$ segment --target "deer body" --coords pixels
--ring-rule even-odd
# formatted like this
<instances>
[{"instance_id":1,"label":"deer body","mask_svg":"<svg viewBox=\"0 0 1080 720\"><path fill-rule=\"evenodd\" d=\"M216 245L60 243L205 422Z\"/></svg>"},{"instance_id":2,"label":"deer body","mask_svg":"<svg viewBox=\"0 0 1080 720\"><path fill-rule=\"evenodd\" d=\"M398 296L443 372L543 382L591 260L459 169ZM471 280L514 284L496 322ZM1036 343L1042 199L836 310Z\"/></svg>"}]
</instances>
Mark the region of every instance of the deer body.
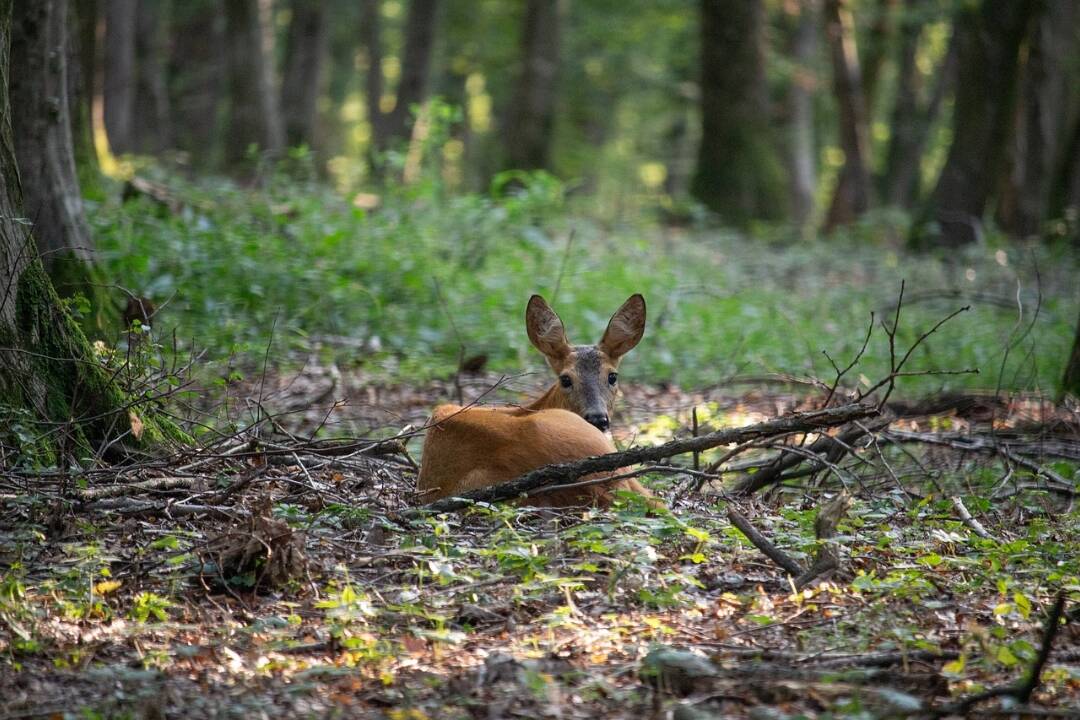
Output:
<instances>
[{"instance_id":1,"label":"deer body","mask_svg":"<svg viewBox=\"0 0 1080 720\"><path fill-rule=\"evenodd\" d=\"M633 295L613 316L601 342L592 346L571 346L566 340L562 322L539 296L532 296L525 316L530 341L542 352L560 379L539 398L528 406L468 407L441 405L434 410L424 446L418 484L424 502L506 482L540 466L614 452L616 447L605 433L616 392L617 369L620 358L637 344L644 331L645 305L641 295ZM554 506L589 504L610 505L613 490L626 489L645 495L652 494L633 478L540 494L529 499L530 504ZM603 473L582 480L613 474Z\"/></svg>"}]
</instances>

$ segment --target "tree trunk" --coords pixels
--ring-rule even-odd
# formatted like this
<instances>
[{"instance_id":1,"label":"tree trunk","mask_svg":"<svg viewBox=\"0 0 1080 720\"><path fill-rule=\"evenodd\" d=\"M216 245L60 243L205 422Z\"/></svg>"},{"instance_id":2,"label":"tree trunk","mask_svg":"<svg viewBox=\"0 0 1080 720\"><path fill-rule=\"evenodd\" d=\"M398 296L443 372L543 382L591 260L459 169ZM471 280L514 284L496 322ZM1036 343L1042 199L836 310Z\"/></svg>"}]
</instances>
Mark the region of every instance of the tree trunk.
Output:
<instances>
[{"instance_id":1,"label":"tree trunk","mask_svg":"<svg viewBox=\"0 0 1080 720\"><path fill-rule=\"evenodd\" d=\"M1051 210L1052 216L1063 217L1071 215L1075 218L1080 218L1080 118L1076 119L1070 138L1065 148L1063 161L1054 189ZM1074 219L1072 229L1073 235L1072 239L1075 246L1080 247L1080 229Z\"/></svg>"},{"instance_id":2,"label":"tree trunk","mask_svg":"<svg viewBox=\"0 0 1080 720\"><path fill-rule=\"evenodd\" d=\"M110 147L114 154L133 152L134 103L136 88L135 51L137 0L104 0L106 28L105 42L104 119Z\"/></svg>"},{"instance_id":3,"label":"tree trunk","mask_svg":"<svg viewBox=\"0 0 1080 720\"><path fill-rule=\"evenodd\" d=\"M762 0L700 0L701 37L701 95L702 135L691 193L728 222L743 226L752 220L778 220L787 217L787 185L777 145L770 126L765 77L765 12Z\"/></svg>"},{"instance_id":4,"label":"tree trunk","mask_svg":"<svg viewBox=\"0 0 1080 720\"><path fill-rule=\"evenodd\" d=\"M839 113L840 144L845 158L823 229L828 232L841 225L849 224L869 208L871 191L869 169L868 105L863 90L860 65L855 42L854 25L850 11L845 0L824 0L826 31L833 68L834 93Z\"/></svg>"},{"instance_id":5,"label":"tree trunk","mask_svg":"<svg viewBox=\"0 0 1080 720\"><path fill-rule=\"evenodd\" d=\"M227 74L224 39L224 17L219 3L212 0L185 0L171 3L170 25L173 41L168 71L170 98L169 102L174 114L174 146L190 154L191 165L204 168L214 168L220 165L223 148L225 78Z\"/></svg>"},{"instance_id":6,"label":"tree trunk","mask_svg":"<svg viewBox=\"0 0 1080 720\"><path fill-rule=\"evenodd\" d=\"M10 122L18 142L15 149L18 170L22 185L27 216L32 223L39 253L57 287L65 294L83 290L90 278L93 258L93 245L85 219L74 162L70 110L68 106L68 33L69 9L66 0L42 0L38 2L14 2L10 51Z\"/></svg>"},{"instance_id":7,"label":"tree trunk","mask_svg":"<svg viewBox=\"0 0 1080 720\"><path fill-rule=\"evenodd\" d=\"M360 23L360 35L367 57L367 73L365 85L368 118L371 128L372 148L382 148L385 134L381 104L384 88L383 78L380 11L381 0L365 0Z\"/></svg>"},{"instance_id":8,"label":"tree trunk","mask_svg":"<svg viewBox=\"0 0 1080 720\"><path fill-rule=\"evenodd\" d=\"M268 23L269 3L265 0L229 0L225 3L227 56L230 104L228 129L226 135L225 160L229 166L238 167L248 159L249 148L253 145L272 154L278 153L284 147L284 137L274 83L271 49L266 41L264 30Z\"/></svg>"},{"instance_id":9,"label":"tree trunk","mask_svg":"<svg viewBox=\"0 0 1080 720\"><path fill-rule=\"evenodd\" d=\"M318 98L322 85L322 73L327 46L326 10L324 0L293 0L290 4L292 15L287 35L281 97L281 103L286 142L289 146L314 145Z\"/></svg>"},{"instance_id":10,"label":"tree trunk","mask_svg":"<svg viewBox=\"0 0 1080 720\"><path fill-rule=\"evenodd\" d=\"M95 145L93 115L93 106L98 80L98 50L97 33L100 16L98 0L77 0L70 6L71 19L68 26L76 31L69 35L68 73L69 107L71 118L71 130L77 179L84 196L99 201L104 199L104 194L100 187L100 167Z\"/></svg>"},{"instance_id":11,"label":"tree trunk","mask_svg":"<svg viewBox=\"0 0 1080 720\"><path fill-rule=\"evenodd\" d=\"M957 46L957 85L953 116L953 139L939 179L920 220L913 229L912 241L915 246L956 247L976 240L981 232L982 217L1000 174L1006 148L1013 131L1021 48L1039 4L1039 0L984 0L978 7L966 6L956 16L954 30Z\"/></svg>"},{"instance_id":12,"label":"tree trunk","mask_svg":"<svg viewBox=\"0 0 1080 720\"><path fill-rule=\"evenodd\" d=\"M9 86L24 92L27 86L38 81L36 108L47 117L47 125L63 127L68 138L66 158L57 145L52 159L62 167L73 168L67 115L66 46L56 43L67 23L65 2L51 0L47 2L0 3L0 414L0 442L19 449L17 463L66 466L70 461L93 456L108 441L132 430L132 414L144 412L124 397L57 296L34 249L30 225L24 221L19 173L13 139ZM138 434L144 442L162 439L162 430L177 438L182 434L170 423L159 424L154 417L137 417L143 428ZM40 432L28 442L25 432L14 438L11 429L16 419ZM78 206L78 187L68 185L49 193L50 197L74 191L67 204ZM34 49L53 53L25 65L26 51ZM13 4L18 6L19 16L13 25ZM10 64L19 57L19 67ZM55 181L59 174L45 176ZM26 141L20 133L20 146Z\"/></svg>"},{"instance_id":13,"label":"tree trunk","mask_svg":"<svg viewBox=\"0 0 1080 720\"><path fill-rule=\"evenodd\" d=\"M132 145L134 151L147 154L157 154L173 145L171 124L172 120L166 76L169 6L168 0L155 0L151 2L140 2L137 11L137 34L135 48L137 85L134 106L135 117L139 119L132 128Z\"/></svg>"},{"instance_id":14,"label":"tree trunk","mask_svg":"<svg viewBox=\"0 0 1080 720\"><path fill-rule=\"evenodd\" d=\"M926 141L944 100L951 90L955 74L956 56L956 38L950 39L946 54L936 72L936 79L928 98L923 98L924 93L916 61L920 37L925 24L922 16L925 11L926 0L905 0L904 20L901 26L896 97L891 116L890 126L892 130L884 169L878 180L881 196L886 204L910 210L919 195L920 162Z\"/></svg>"},{"instance_id":15,"label":"tree trunk","mask_svg":"<svg viewBox=\"0 0 1080 720\"><path fill-rule=\"evenodd\" d=\"M401 76L397 89L394 107L383 119L381 126L381 147L388 147L408 138L412 128L411 107L425 100L430 72L430 62L439 10L439 0L410 0L405 28L405 39L401 65Z\"/></svg>"},{"instance_id":16,"label":"tree trunk","mask_svg":"<svg viewBox=\"0 0 1080 720\"><path fill-rule=\"evenodd\" d=\"M506 154L508 167L512 169L527 169L548 168L555 117L556 83L559 65L561 1L557 0L527 0L522 36L522 65L505 129Z\"/></svg>"},{"instance_id":17,"label":"tree trunk","mask_svg":"<svg viewBox=\"0 0 1080 720\"><path fill-rule=\"evenodd\" d=\"M799 4L797 25L792 46L793 61L796 67L790 89L791 115L791 166L793 218L800 228L806 229L813 216L817 181L813 99L818 80L815 71L815 61L818 53L819 3L815 0L806 0Z\"/></svg>"},{"instance_id":18,"label":"tree trunk","mask_svg":"<svg viewBox=\"0 0 1080 720\"><path fill-rule=\"evenodd\" d=\"M1074 0L1044 0L1044 11L1034 25L1026 63L1022 73L1017 128L1012 145L1011 168L1005 178L996 214L999 224L1008 232L1019 237L1037 235L1048 213L1054 181L1058 177L1073 109L1070 97L1080 85L1080 77L1071 64L1076 64L1071 56L1080 44L1080 8Z\"/></svg>"}]
</instances>

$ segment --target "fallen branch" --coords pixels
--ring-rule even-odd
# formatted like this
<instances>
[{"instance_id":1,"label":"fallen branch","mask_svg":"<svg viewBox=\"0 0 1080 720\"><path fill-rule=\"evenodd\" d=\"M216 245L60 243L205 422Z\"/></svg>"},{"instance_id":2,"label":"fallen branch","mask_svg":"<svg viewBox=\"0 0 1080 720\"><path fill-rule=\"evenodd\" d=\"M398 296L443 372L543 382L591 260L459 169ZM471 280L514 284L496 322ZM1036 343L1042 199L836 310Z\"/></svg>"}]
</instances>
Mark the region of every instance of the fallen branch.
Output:
<instances>
[{"instance_id":1,"label":"fallen branch","mask_svg":"<svg viewBox=\"0 0 1080 720\"><path fill-rule=\"evenodd\" d=\"M877 408L859 404L850 404L834 408L798 413L745 427L725 429L697 437L672 441L656 447L636 447L623 451L540 467L506 483L465 493L460 496L442 499L406 514L406 518L424 512L453 512L478 503L488 503L527 498L532 490L552 484L573 482L588 474L615 470L644 462L653 462L676 455L702 451L725 445L744 442L751 439L793 432L813 432L878 414Z\"/></svg>"},{"instance_id":2,"label":"fallen branch","mask_svg":"<svg viewBox=\"0 0 1080 720\"><path fill-rule=\"evenodd\" d=\"M950 499L962 522L966 525L978 536L984 539L991 540L996 542L997 538L987 531L983 525L975 518L971 514L960 496L952 496Z\"/></svg>"},{"instance_id":3,"label":"fallen branch","mask_svg":"<svg viewBox=\"0 0 1080 720\"><path fill-rule=\"evenodd\" d=\"M779 566L788 572L792 577L800 577L805 571L801 564L778 548L753 526L751 522L731 505L727 507L727 515L732 524L742 532L752 544Z\"/></svg>"}]
</instances>

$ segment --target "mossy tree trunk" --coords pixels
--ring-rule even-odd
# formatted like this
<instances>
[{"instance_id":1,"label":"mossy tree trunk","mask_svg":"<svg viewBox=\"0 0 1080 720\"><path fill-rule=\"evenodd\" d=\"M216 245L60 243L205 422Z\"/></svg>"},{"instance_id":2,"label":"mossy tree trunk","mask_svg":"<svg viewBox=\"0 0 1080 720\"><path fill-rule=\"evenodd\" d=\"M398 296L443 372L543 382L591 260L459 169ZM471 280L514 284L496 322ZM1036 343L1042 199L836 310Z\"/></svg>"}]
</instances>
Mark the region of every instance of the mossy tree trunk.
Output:
<instances>
[{"instance_id":1,"label":"mossy tree trunk","mask_svg":"<svg viewBox=\"0 0 1080 720\"><path fill-rule=\"evenodd\" d=\"M765 8L762 0L700 0L701 35L701 93L702 135L695 174L691 187L692 194L728 222L743 226L753 220L778 220L787 217L787 181L777 142L770 129L765 72Z\"/></svg>"},{"instance_id":2,"label":"mossy tree trunk","mask_svg":"<svg viewBox=\"0 0 1080 720\"><path fill-rule=\"evenodd\" d=\"M94 355L94 351L57 296L37 252L33 237L35 227L25 214L12 127L13 114L8 90L33 77L59 84L39 88L41 97L66 97L65 81L43 74L13 78L13 5L18 5L20 17L39 9L39 3L16 3L0 0L0 442L17 444L40 463L91 457L110 439L132 431L130 403ZM159 424L149 417L140 419L142 443L161 438L163 429L175 437L181 434L170 423ZM28 449L25 431L17 441L6 436L18 425L36 430ZM32 25L46 38L55 38L47 16L41 25L31 16ZM51 122L67 128L66 113L59 122L46 106L38 105ZM72 166L69 133L66 157L54 156L60 165ZM55 47L54 61L65 58L65 47ZM47 3L52 10L63 3Z\"/></svg>"},{"instance_id":3,"label":"mossy tree trunk","mask_svg":"<svg viewBox=\"0 0 1080 720\"><path fill-rule=\"evenodd\" d=\"M25 216L32 224L38 251L55 288L63 296L81 294L90 299L93 309L92 326L104 326L107 320L108 298L102 289L99 274L94 265L94 247L85 217L75 164L69 92L71 88L68 63L71 45L68 34L70 11L67 0L43 0L39 2L18 2L13 4L11 44L10 120L17 143L15 149L18 170L22 188Z\"/></svg>"}]
</instances>

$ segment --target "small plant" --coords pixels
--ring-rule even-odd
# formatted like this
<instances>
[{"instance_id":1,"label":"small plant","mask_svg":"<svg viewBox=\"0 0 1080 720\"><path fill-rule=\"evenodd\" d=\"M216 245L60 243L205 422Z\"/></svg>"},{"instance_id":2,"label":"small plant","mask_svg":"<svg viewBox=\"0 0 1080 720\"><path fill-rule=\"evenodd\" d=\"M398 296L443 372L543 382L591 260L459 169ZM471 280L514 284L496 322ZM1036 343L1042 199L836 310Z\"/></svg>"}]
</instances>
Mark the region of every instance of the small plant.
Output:
<instances>
[{"instance_id":1,"label":"small plant","mask_svg":"<svg viewBox=\"0 0 1080 720\"><path fill-rule=\"evenodd\" d=\"M173 607L173 603L169 600L151 592L142 592L135 596L129 615L135 622L146 623L152 619L159 622L165 622L169 619L168 611Z\"/></svg>"}]
</instances>

